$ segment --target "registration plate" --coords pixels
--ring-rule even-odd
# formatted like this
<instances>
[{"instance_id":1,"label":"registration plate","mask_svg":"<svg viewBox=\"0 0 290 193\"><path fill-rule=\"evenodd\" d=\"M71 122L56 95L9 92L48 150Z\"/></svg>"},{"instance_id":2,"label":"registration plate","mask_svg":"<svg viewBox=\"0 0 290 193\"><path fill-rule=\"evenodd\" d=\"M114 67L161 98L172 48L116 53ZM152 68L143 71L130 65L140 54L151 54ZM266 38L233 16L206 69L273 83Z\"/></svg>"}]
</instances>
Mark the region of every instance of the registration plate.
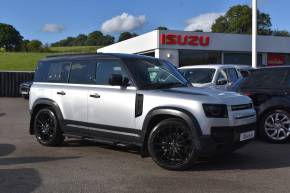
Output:
<instances>
[{"instance_id":1,"label":"registration plate","mask_svg":"<svg viewBox=\"0 0 290 193\"><path fill-rule=\"evenodd\" d=\"M255 131L248 131L250 132L245 132L240 134L240 141L243 141L254 138L255 136Z\"/></svg>"}]
</instances>

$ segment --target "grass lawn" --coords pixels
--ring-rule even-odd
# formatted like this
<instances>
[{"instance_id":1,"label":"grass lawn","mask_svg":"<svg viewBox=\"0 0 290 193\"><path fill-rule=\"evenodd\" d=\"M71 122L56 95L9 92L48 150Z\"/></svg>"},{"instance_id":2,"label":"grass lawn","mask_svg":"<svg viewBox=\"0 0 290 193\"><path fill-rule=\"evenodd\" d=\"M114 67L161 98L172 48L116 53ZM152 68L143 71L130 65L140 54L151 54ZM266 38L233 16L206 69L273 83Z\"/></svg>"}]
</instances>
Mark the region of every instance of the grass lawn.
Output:
<instances>
[{"instance_id":1,"label":"grass lawn","mask_svg":"<svg viewBox=\"0 0 290 193\"><path fill-rule=\"evenodd\" d=\"M97 49L101 47L97 46L70 46L66 47L50 47L49 49L53 52L69 52L73 53L78 52L96 52Z\"/></svg>"},{"instance_id":2,"label":"grass lawn","mask_svg":"<svg viewBox=\"0 0 290 193\"><path fill-rule=\"evenodd\" d=\"M35 53L17 52L0 52L0 70L20 71L34 71L35 67L36 64L39 59L43 58L48 55L51 55L51 53Z\"/></svg>"},{"instance_id":3,"label":"grass lawn","mask_svg":"<svg viewBox=\"0 0 290 193\"><path fill-rule=\"evenodd\" d=\"M77 53L92 52L96 52L96 50L100 47L94 46L74 46L72 47L50 47L51 52L49 53L41 53L21 52L4 52L0 50L0 70L19 71L34 71L36 65L38 60L47 56L48 55L58 54L65 53Z\"/></svg>"}]
</instances>

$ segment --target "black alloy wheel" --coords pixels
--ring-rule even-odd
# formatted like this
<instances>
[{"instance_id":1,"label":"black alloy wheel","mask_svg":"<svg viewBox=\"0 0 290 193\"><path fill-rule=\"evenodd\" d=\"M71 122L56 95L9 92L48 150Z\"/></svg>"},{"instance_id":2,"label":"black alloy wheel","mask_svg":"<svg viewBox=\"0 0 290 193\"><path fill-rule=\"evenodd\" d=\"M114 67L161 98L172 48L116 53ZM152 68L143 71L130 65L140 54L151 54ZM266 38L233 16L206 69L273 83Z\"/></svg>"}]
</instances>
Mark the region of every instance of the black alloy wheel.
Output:
<instances>
[{"instance_id":1,"label":"black alloy wheel","mask_svg":"<svg viewBox=\"0 0 290 193\"><path fill-rule=\"evenodd\" d=\"M36 115L34 121L34 127L35 135L39 143L46 146L56 146L61 145L64 139L60 130L57 117L53 110L49 108L45 108L40 110L39 110Z\"/></svg>"},{"instance_id":2,"label":"black alloy wheel","mask_svg":"<svg viewBox=\"0 0 290 193\"><path fill-rule=\"evenodd\" d=\"M171 119L167 119L163 121L156 125L154 129L150 132L148 143L148 149L150 154L155 162L160 166L167 169L172 170L183 170L187 169L192 166L196 158L196 151L193 137L191 129L180 119L172 118Z\"/></svg>"}]
</instances>

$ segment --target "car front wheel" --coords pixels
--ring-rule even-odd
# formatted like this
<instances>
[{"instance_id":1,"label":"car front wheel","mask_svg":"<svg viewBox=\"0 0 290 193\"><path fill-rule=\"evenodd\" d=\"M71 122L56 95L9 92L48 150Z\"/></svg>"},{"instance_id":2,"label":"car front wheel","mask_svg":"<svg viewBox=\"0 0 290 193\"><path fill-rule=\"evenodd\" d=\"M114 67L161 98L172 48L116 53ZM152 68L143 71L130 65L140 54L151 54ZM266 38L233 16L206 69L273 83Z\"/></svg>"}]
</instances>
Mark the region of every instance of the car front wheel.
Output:
<instances>
[{"instance_id":1,"label":"car front wheel","mask_svg":"<svg viewBox=\"0 0 290 193\"><path fill-rule=\"evenodd\" d=\"M170 118L162 121L156 125L149 135L148 143L148 147L149 153L154 161L160 166L167 169L172 170L183 170L187 169L193 165L196 158L196 150L193 135L191 130L182 120L174 118Z\"/></svg>"},{"instance_id":2,"label":"car front wheel","mask_svg":"<svg viewBox=\"0 0 290 193\"><path fill-rule=\"evenodd\" d=\"M286 142L289 138L290 134L290 115L287 111L283 110L272 110L264 115L261 120L260 125L260 133L263 139L273 143L282 143Z\"/></svg>"}]
</instances>

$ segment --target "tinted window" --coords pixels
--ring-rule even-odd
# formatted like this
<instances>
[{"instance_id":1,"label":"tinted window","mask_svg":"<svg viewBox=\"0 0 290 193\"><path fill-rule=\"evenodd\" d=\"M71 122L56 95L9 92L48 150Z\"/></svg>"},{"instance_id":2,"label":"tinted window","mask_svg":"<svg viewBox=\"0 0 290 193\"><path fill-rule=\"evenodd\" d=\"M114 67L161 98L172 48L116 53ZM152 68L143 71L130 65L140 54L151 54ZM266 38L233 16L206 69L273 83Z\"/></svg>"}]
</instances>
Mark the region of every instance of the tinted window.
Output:
<instances>
[{"instance_id":1,"label":"tinted window","mask_svg":"<svg viewBox=\"0 0 290 193\"><path fill-rule=\"evenodd\" d=\"M233 68L229 68L225 69L225 70L231 82L236 82L238 78L238 76L237 71Z\"/></svg>"},{"instance_id":2,"label":"tinted window","mask_svg":"<svg viewBox=\"0 0 290 193\"><path fill-rule=\"evenodd\" d=\"M111 74L120 74L123 76L128 78L123 67L119 61L113 61L107 60L109 61L99 61L97 62L96 75L96 84L101 85L109 85L109 79Z\"/></svg>"},{"instance_id":3,"label":"tinted window","mask_svg":"<svg viewBox=\"0 0 290 193\"><path fill-rule=\"evenodd\" d=\"M255 70L252 72L250 77L248 77L246 81L241 85L241 89L252 89L259 88L263 89L264 88L278 88L287 87L289 84L289 73L287 69L279 68L281 69L265 69Z\"/></svg>"},{"instance_id":4,"label":"tinted window","mask_svg":"<svg viewBox=\"0 0 290 193\"><path fill-rule=\"evenodd\" d=\"M36 68L35 82L44 82L61 83L65 83L67 82L70 68L70 63L66 62L40 62L38 65L37 70Z\"/></svg>"},{"instance_id":5,"label":"tinted window","mask_svg":"<svg viewBox=\"0 0 290 193\"><path fill-rule=\"evenodd\" d=\"M69 83L82 84L94 84L96 80L95 81L95 76L96 62L88 61L82 61L80 62L73 62L71 66L71 69L69 79Z\"/></svg>"},{"instance_id":6,"label":"tinted window","mask_svg":"<svg viewBox=\"0 0 290 193\"><path fill-rule=\"evenodd\" d=\"M181 70L181 71L185 77L186 78L192 83L200 83L198 84L208 83L212 82L212 80L214 76L216 70L214 69L202 68L199 68L195 69L185 69Z\"/></svg>"},{"instance_id":7,"label":"tinted window","mask_svg":"<svg viewBox=\"0 0 290 193\"><path fill-rule=\"evenodd\" d=\"M141 88L142 89L152 89L164 87L168 87L183 86L187 84L188 83L184 77L178 71L174 66L174 65L166 61L161 60L149 59L140 59L136 58L134 59L125 59L125 61L129 69L137 83Z\"/></svg>"}]
</instances>

